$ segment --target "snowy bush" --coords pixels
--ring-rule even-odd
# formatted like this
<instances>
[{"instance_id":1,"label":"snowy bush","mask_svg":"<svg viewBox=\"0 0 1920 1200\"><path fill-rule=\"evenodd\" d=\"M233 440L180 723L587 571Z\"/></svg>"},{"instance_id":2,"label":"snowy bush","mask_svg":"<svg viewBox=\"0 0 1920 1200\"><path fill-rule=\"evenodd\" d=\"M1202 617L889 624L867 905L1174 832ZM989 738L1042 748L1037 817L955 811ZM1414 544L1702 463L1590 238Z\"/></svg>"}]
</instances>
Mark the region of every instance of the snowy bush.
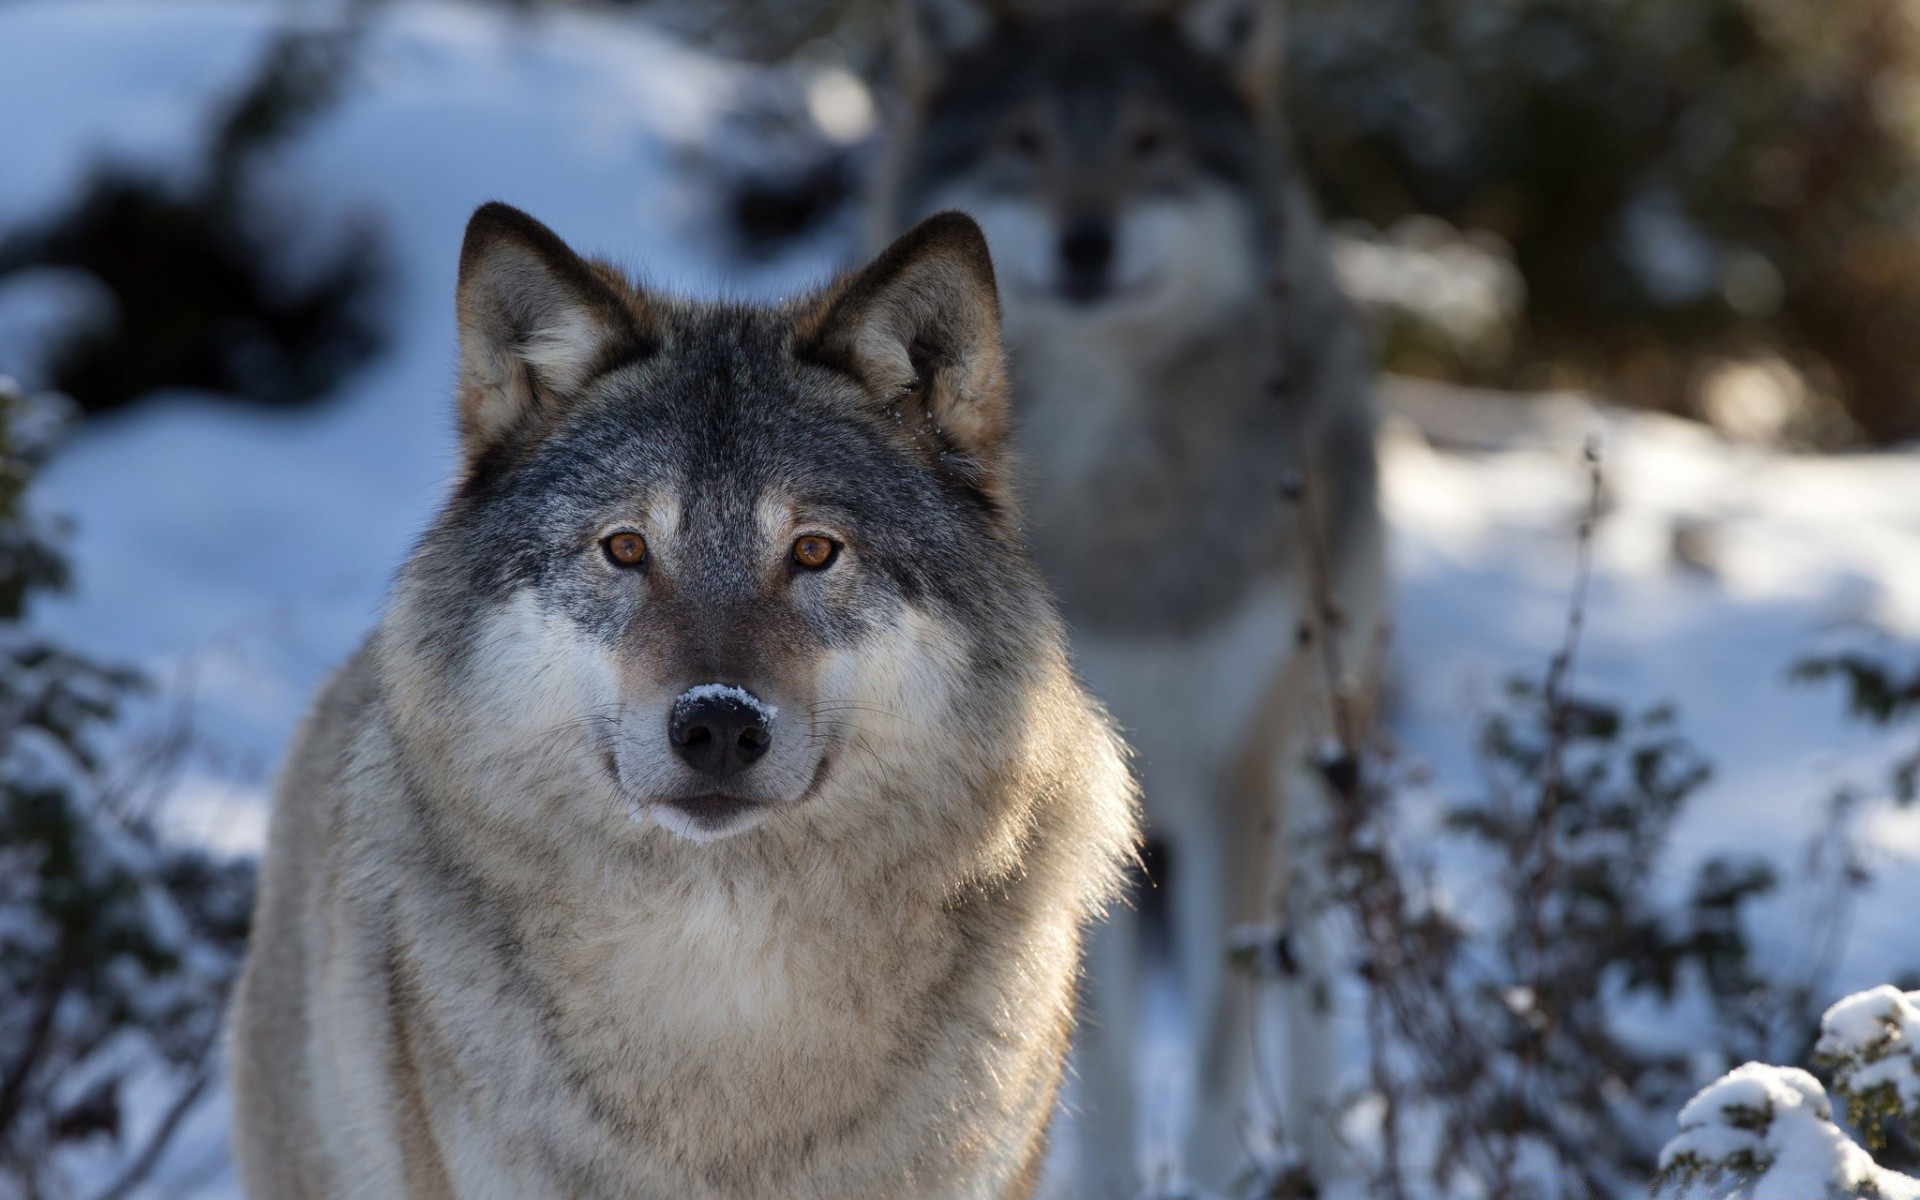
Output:
<instances>
[{"instance_id":1,"label":"snowy bush","mask_svg":"<svg viewBox=\"0 0 1920 1200\"><path fill-rule=\"evenodd\" d=\"M213 1059L226 992L237 970L252 899L252 864L224 862L163 840L137 798L141 791L115 775L97 749L101 734L138 679L128 672L102 667L34 637L20 625L31 597L63 581L65 567L51 540L58 528L33 518L24 500L33 469L45 451L46 409L0 378L0 1197L122 1196L140 1180L214 1077ZM81 1192L72 1160L78 1150L90 1151L94 1177L105 1161L108 1181ZM134 1118L127 1112L132 1088L163 1097L159 1111Z\"/></svg>"},{"instance_id":2,"label":"snowy bush","mask_svg":"<svg viewBox=\"0 0 1920 1200\"><path fill-rule=\"evenodd\" d=\"M1680 1113L1680 1133L1664 1150L1655 1195L1736 1197L1740 1200L1807 1200L1812 1197L1906 1200L1920 1197L1920 1182L1881 1169L1833 1123L1831 1105L1818 1080L1804 1070L1748 1063L1702 1090Z\"/></svg>"},{"instance_id":3,"label":"snowy bush","mask_svg":"<svg viewBox=\"0 0 1920 1200\"><path fill-rule=\"evenodd\" d=\"M1892 987L1885 986L1851 996L1831 1007L1823 1018L1821 1038L1815 1049L1817 1061L1833 1070L1836 1088L1846 1100L1848 1121L1865 1132L1870 1145L1880 1149L1889 1130L1900 1127L1910 1135L1920 1131L1920 1065L1915 1062L1915 1037L1920 1035L1920 993L1903 993Z\"/></svg>"},{"instance_id":4,"label":"snowy bush","mask_svg":"<svg viewBox=\"0 0 1920 1200\"><path fill-rule=\"evenodd\" d=\"M1814 1027L1820 967L1785 969L1755 955L1748 934L1751 905L1780 885L1770 862L1711 857L1696 868L1689 887L1669 888L1675 825L1711 771L1668 705L1635 711L1582 692L1575 679L1594 526L1604 497L1597 456L1589 455L1591 495L1577 544L1580 569L1561 644L1539 676L1514 678L1482 724L1476 788L1461 799L1442 796L1424 770L1406 763L1349 694L1330 689L1330 742L1317 761L1330 809L1311 870L1323 894L1287 898L1287 911L1323 913L1353 958L1320 964L1330 986L1357 997L1368 1043L1367 1075L1342 1124L1348 1175L1379 1197L1474 1196L1591 1200L1643 1193L1656 1176L1669 1116L1701 1082L1700 1064L1799 1054ZM1821 895L1807 936L1820 943L1834 939L1861 875L1848 849L1856 807L1834 804L1797 881ZM1243 1200L1311 1194L1313 1182L1287 1169L1288 1130L1270 1130L1276 1169L1250 1168ZM1274 952L1242 954L1243 965L1266 978L1299 972L1277 927ZM1323 628L1340 618L1323 595ZM1669 1036L1682 1023L1696 1034Z\"/></svg>"},{"instance_id":5,"label":"snowy bush","mask_svg":"<svg viewBox=\"0 0 1920 1200\"><path fill-rule=\"evenodd\" d=\"M1811 1073L1750 1062L1705 1088L1680 1112L1680 1133L1662 1150L1656 1195L1737 1197L1741 1200L1796 1200L1815 1196L1896 1200L1920 1200L1920 1181L1882 1167L1836 1125L1827 1093ZM1890 1126L1920 1130L1920 1064L1916 1064L1914 1038L1920 1031L1920 995L1884 986L1843 999L1826 1011L1816 1052L1817 1061L1833 1070L1834 1088L1845 1104L1847 1121L1878 1148Z\"/></svg>"},{"instance_id":6,"label":"snowy bush","mask_svg":"<svg viewBox=\"0 0 1920 1200\"><path fill-rule=\"evenodd\" d=\"M1685 995L1684 979L1733 1003L1749 1004L1775 984L1761 975L1742 935L1745 905L1771 888L1774 876L1759 864L1709 863L1690 892L1668 900L1654 885L1676 817L1707 775L1707 766L1663 708L1635 714L1537 682L1514 681L1505 705L1487 718L1481 753L1485 795L1450 807L1448 851L1476 864L1490 894L1467 911L1436 883L1428 854L1413 852L1394 768L1384 760L1330 767L1342 790L1328 843L1333 912L1355 931L1374 1062L1361 1106L1380 1115L1368 1170L1375 1193L1386 1196L1527 1194L1551 1197L1607 1197L1652 1175L1663 1117L1684 1097L1693 1077L1684 1054L1634 1038L1616 1019L1623 1005L1670 1006Z\"/></svg>"}]
</instances>

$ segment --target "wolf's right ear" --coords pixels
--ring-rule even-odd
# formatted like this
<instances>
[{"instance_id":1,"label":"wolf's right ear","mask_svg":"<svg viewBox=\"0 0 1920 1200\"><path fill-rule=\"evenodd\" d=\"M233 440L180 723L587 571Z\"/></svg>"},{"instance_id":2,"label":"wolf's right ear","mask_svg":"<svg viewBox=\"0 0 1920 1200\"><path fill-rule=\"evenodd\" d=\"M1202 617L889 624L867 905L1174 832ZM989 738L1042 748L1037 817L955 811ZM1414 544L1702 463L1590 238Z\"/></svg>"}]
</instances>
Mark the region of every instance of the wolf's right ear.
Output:
<instances>
[{"instance_id":1,"label":"wolf's right ear","mask_svg":"<svg viewBox=\"0 0 1920 1200\"><path fill-rule=\"evenodd\" d=\"M461 251L457 299L460 352L459 409L463 448L469 461L510 435L560 411L585 383L624 361L647 354L654 342L627 288L611 269L582 259L545 226L519 210L494 201L480 207L469 221Z\"/></svg>"},{"instance_id":2,"label":"wolf's right ear","mask_svg":"<svg viewBox=\"0 0 1920 1200\"><path fill-rule=\"evenodd\" d=\"M1007 371L1001 340L1001 320L993 269L985 237L973 219L955 211L929 217L900 238L869 266L833 284L798 309L794 324L794 354L849 375L861 385L873 410L888 416L941 464L1010 512L1011 499L1005 464L1009 414Z\"/></svg>"},{"instance_id":3,"label":"wolf's right ear","mask_svg":"<svg viewBox=\"0 0 1920 1200\"><path fill-rule=\"evenodd\" d=\"M896 71L902 87L915 101L923 101L943 82L953 61L986 42L999 27L1014 17L1007 0L900 0L897 6L899 27L895 37Z\"/></svg>"},{"instance_id":4,"label":"wolf's right ear","mask_svg":"<svg viewBox=\"0 0 1920 1200\"><path fill-rule=\"evenodd\" d=\"M1150 0L1149 12L1170 21L1187 43L1224 69L1253 113L1267 118L1277 117L1285 59L1285 16L1283 0Z\"/></svg>"}]
</instances>

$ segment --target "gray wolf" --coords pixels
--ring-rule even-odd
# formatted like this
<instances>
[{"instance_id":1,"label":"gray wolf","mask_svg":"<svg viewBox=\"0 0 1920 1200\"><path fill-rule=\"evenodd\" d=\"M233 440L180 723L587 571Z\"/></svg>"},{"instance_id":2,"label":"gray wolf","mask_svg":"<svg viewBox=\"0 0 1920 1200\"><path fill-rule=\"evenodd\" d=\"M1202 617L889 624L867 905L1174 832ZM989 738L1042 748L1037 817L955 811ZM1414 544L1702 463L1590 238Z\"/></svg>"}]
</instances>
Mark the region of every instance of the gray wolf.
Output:
<instances>
[{"instance_id":1,"label":"gray wolf","mask_svg":"<svg viewBox=\"0 0 1920 1200\"><path fill-rule=\"evenodd\" d=\"M231 1028L236 1155L252 1198L1023 1197L1032 1189L1068 1041L1081 929L1115 886L1135 831L1122 743L1070 673L1061 626L1022 547L1008 483L1005 382L991 264L977 226L957 214L929 219L862 271L777 308L689 302L640 289L517 211L495 203L474 214L461 252L458 303L462 461L450 498L402 570L378 628L320 695L279 778L255 930Z\"/></svg>"},{"instance_id":2,"label":"gray wolf","mask_svg":"<svg viewBox=\"0 0 1920 1200\"><path fill-rule=\"evenodd\" d=\"M1130 1195L1143 1174L1156 1190L1220 1183L1277 1119L1290 1140L1324 1156L1330 1135L1323 947L1314 951L1304 844L1319 792L1300 769L1326 686L1351 686L1375 645L1385 586L1368 345L1335 285L1319 219L1288 154L1279 98L1280 15L1268 0L1163 0L1160 4L1015 6L970 0L908 0L899 36L898 107L872 205L876 231L890 233L937 209L962 209L981 221L998 266L1034 555L1061 597L1078 668L1136 746L1153 856L1166 877L1099 935L1082 1044L1081 1120L1092 1140L1082 1168L1090 1196ZM1303 969L1277 984L1274 1068L1286 1079L1280 1114L1248 1107L1257 1004L1226 970L1229 929L1279 916ZM1195 1111L1184 1119L1166 1081L1140 1081L1134 1061L1147 974L1171 971L1189 1029ZM1335 670L1322 669L1323 634L1343 651ZM1283 500L1290 480L1305 482L1302 502Z\"/></svg>"}]
</instances>

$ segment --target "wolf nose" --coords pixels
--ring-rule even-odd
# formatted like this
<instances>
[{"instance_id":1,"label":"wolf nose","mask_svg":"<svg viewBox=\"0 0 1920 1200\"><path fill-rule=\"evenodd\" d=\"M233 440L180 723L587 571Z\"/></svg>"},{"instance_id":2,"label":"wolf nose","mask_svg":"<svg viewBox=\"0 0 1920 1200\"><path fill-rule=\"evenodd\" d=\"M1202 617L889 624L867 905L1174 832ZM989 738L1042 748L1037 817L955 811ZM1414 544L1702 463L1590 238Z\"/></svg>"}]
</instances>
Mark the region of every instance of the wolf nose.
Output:
<instances>
[{"instance_id":1,"label":"wolf nose","mask_svg":"<svg viewBox=\"0 0 1920 1200\"><path fill-rule=\"evenodd\" d=\"M1070 298L1084 302L1097 298L1106 290L1108 270L1113 257L1114 239L1110 224L1102 218L1083 218L1073 222L1063 231L1059 249L1064 274L1063 289Z\"/></svg>"},{"instance_id":2,"label":"wolf nose","mask_svg":"<svg viewBox=\"0 0 1920 1200\"><path fill-rule=\"evenodd\" d=\"M771 741L771 710L744 689L708 684L685 692L673 704L669 723L668 738L678 756L697 772L716 780L723 780L749 767L766 753Z\"/></svg>"}]
</instances>

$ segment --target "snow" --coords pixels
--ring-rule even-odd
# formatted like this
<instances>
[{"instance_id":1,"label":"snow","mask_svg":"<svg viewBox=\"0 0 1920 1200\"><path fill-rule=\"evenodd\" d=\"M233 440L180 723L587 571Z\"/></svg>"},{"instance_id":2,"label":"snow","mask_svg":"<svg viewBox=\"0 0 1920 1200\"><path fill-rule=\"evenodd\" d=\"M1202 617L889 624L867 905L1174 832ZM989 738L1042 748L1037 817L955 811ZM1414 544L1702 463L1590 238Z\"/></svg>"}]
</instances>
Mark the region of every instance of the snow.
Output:
<instances>
[{"instance_id":1,"label":"snow","mask_svg":"<svg viewBox=\"0 0 1920 1200\"><path fill-rule=\"evenodd\" d=\"M387 583L440 498L451 462L454 260L468 213L495 197L529 210L575 245L607 254L661 287L773 297L825 276L852 247L817 243L747 268L727 248L703 174L689 167L745 84L745 71L686 50L616 12L529 13L424 0L398 0L378 11L346 101L277 162L272 182L321 236L363 213L380 218L394 257L389 349L327 406L295 414L257 412L210 395L170 394L93 425L45 473L42 503L73 518L76 588L34 619L81 651L141 663L166 683L154 722L188 704L199 743L169 811L180 827L226 850L257 849L264 836L266 778L313 691L376 619ZM1909 450L1814 459L1732 444L1696 425L1559 396L1537 404L1402 385L1384 443L1385 503L1394 531L1397 738L1454 794L1473 787L1472 735L1510 672L1540 673L1563 628L1584 490L1581 445L1595 437L1604 459L1608 511L1595 540L1596 576L1576 682L1582 690L1638 706L1669 699L1717 774L1689 811L1665 885L1680 888L1708 853L1764 853L1790 866L1840 779L1876 787L1900 744L1893 735L1847 723L1834 688L1787 684L1789 665L1837 638L1920 637L1920 456ZM103 159L173 164L198 145L207 104L245 75L275 13L255 0L19 0L0 9L0 227L48 210ZM1865 826L1877 880L1839 945L1806 947L1805 899L1790 889L1764 906L1762 956L1834 955L1826 999L1920 966L1920 813L1878 806ZM224 1099L197 1116L161 1173L165 1194L232 1195L221 1143ZM1825 1154L1814 1099L1791 1080L1757 1080L1777 1112L1767 1144L1782 1154ZM0 289L0 356L24 354L8 320L44 321L48 306L91 303L71 281L42 279ZM0 360L0 371L32 378L33 362ZM1733 1135L1708 1120L1701 1138Z\"/></svg>"},{"instance_id":2,"label":"snow","mask_svg":"<svg viewBox=\"0 0 1920 1200\"><path fill-rule=\"evenodd\" d=\"M778 715L778 707L767 704L744 689L731 685L708 683L689 688L674 700L675 710L709 699L722 699L747 708L759 715L765 721L771 722Z\"/></svg>"},{"instance_id":3,"label":"snow","mask_svg":"<svg viewBox=\"0 0 1920 1200\"><path fill-rule=\"evenodd\" d=\"M1341 224L1332 229L1331 252L1343 289L1363 310L1408 313L1446 337L1461 352L1471 357L1480 347L1502 353L1507 332L1524 307L1526 288L1519 270L1504 253L1463 236L1436 217L1408 217L1381 235L1360 224Z\"/></svg>"},{"instance_id":4,"label":"snow","mask_svg":"<svg viewBox=\"0 0 1920 1200\"><path fill-rule=\"evenodd\" d=\"M1869 1048L1891 1041L1896 1044L1908 1042L1910 1028L1920 1028L1920 1010L1908 996L1895 987L1884 985L1845 998L1830 1007L1822 1018L1823 1035L1819 1048L1821 1054L1865 1056Z\"/></svg>"}]
</instances>

